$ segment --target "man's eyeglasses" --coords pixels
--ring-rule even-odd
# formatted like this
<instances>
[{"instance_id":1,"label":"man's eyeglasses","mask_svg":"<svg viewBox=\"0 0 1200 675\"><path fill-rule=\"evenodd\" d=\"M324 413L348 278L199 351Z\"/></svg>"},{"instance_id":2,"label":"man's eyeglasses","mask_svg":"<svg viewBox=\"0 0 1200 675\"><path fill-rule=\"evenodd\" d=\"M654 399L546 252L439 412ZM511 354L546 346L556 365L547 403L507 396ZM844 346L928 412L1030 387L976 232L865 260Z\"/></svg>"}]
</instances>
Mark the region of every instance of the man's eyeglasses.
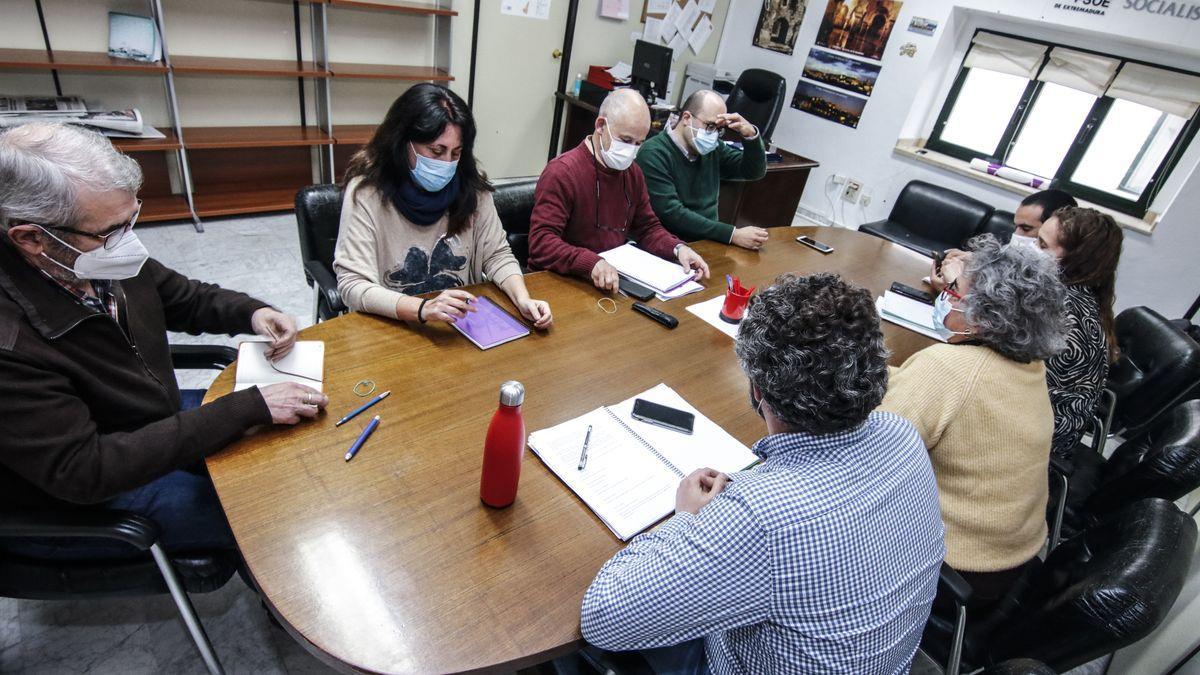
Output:
<instances>
[{"instance_id":1,"label":"man's eyeglasses","mask_svg":"<svg viewBox=\"0 0 1200 675\"><path fill-rule=\"evenodd\" d=\"M110 250L116 247L127 233L131 231L139 218L143 203L140 198L136 203L135 212L127 222L113 226L103 233L91 233L64 226L46 225L35 223L30 223L48 230L54 230L101 241L104 249Z\"/></svg>"},{"instance_id":2,"label":"man's eyeglasses","mask_svg":"<svg viewBox=\"0 0 1200 675\"><path fill-rule=\"evenodd\" d=\"M703 131L712 132L717 131L721 128L718 122L715 121L710 123L703 120L697 117L693 117L694 120L701 123Z\"/></svg>"}]
</instances>

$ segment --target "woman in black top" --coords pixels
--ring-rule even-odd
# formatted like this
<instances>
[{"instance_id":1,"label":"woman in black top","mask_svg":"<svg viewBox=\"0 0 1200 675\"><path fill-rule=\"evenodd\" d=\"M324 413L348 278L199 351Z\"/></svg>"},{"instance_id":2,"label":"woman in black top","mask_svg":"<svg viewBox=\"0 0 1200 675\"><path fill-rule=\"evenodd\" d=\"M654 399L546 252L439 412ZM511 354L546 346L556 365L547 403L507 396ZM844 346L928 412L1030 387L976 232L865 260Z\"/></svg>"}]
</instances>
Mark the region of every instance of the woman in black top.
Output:
<instances>
[{"instance_id":1,"label":"woman in black top","mask_svg":"<svg viewBox=\"0 0 1200 675\"><path fill-rule=\"evenodd\" d=\"M1060 277L1067 288L1067 308L1068 322L1067 349L1046 361L1047 382L1055 420L1052 453L1069 462L1073 451L1094 413L1099 396L1106 383L1109 365L1118 354L1114 333L1113 307L1115 292L1115 278L1124 236L1112 217L1090 208L1062 207L1044 222L1038 234L1038 246L1059 260Z\"/></svg>"}]
</instances>

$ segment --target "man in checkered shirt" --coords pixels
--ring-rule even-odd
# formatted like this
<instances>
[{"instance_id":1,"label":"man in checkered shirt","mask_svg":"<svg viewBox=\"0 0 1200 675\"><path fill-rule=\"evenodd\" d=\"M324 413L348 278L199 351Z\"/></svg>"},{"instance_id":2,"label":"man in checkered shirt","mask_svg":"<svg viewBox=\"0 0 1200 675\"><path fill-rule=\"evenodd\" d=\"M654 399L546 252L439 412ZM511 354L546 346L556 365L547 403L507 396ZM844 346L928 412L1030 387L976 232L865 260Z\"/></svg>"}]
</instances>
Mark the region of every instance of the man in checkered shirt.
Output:
<instances>
[{"instance_id":1,"label":"man in checkered shirt","mask_svg":"<svg viewBox=\"0 0 1200 675\"><path fill-rule=\"evenodd\" d=\"M756 298L741 326L735 350L750 383L750 403L764 419L769 434L753 446L762 463L730 477L705 468L685 478L678 489L676 514L655 530L639 536L603 566L585 596L582 611L582 634L590 644L605 650L638 650L659 673L905 673L913 658L935 594L939 568L945 552L935 477L920 437L909 423L891 414L873 412L887 389L886 350L871 294L829 273L802 277L786 275Z\"/></svg>"}]
</instances>

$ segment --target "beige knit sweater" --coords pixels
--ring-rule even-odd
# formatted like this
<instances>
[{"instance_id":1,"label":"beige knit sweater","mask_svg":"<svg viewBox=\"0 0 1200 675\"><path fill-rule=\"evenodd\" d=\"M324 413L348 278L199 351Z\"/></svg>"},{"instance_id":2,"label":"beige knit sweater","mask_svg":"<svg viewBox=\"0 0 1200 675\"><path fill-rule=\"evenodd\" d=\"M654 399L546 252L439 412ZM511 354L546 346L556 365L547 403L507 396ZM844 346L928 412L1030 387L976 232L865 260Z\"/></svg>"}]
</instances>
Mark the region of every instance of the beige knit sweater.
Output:
<instances>
[{"instance_id":1,"label":"beige knit sweater","mask_svg":"<svg viewBox=\"0 0 1200 675\"><path fill-rule=\"evenodd\" d=\"M346 186L334 263L339 292L349 309L396 318L397 303L400 297L478 283L488 279L499 285L512 275L522 272L509 247L490 192L481 192L471 226L454 237L445 238L449 219L445 216L430 226L419 226L405 219L392 204L384 202L374 188L358 188L361 179L354 179Z\"/></svg>"},{"instance_id":2,"label":"beige knit sweater","mask_svg":"<svg viewBox=\"0 0 1200 675\"><path fill-rule=\"evenodd\" d=\"M1017 363L984 346L938 344L915 353L900 368L891 370L888 392L879 409L899 414L914 424L928 448L938 484L941 509L946 528L947 563L962 571L981 572L1009 570L1036 556L1046 537L1047 476L1053 421L1043 362Z\"/></svg>"}]
</instances>

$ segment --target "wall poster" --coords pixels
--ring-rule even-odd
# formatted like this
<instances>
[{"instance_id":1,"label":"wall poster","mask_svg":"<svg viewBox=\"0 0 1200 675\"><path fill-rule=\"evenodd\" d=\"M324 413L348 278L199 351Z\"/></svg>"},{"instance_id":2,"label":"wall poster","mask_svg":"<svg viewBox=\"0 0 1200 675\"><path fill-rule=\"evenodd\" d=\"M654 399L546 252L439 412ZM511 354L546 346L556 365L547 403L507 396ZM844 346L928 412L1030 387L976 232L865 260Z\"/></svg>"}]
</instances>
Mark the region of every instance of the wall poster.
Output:
<instances>
[{"instance_id":1,"label":"wall poster","mask_svg":"<svg viewBox=\"0 0 1200 675\"><path fill-rule=\"evenodd\" d=\"M793 53L796 40L805 13L807 0L764 0L753 39L754 46L790 55Z\"/></svg>"},{"instance_id":2,"label":"wall poster","mask_svg":"<svg viewBox=\"0 0 1200 675\"><path fill-rule=\"evenodd\" d=\"M816 40L818 46L878 60L882 58L886 44L903 3L899 0L829 0Z\"/></svg>"}]
</instances>

